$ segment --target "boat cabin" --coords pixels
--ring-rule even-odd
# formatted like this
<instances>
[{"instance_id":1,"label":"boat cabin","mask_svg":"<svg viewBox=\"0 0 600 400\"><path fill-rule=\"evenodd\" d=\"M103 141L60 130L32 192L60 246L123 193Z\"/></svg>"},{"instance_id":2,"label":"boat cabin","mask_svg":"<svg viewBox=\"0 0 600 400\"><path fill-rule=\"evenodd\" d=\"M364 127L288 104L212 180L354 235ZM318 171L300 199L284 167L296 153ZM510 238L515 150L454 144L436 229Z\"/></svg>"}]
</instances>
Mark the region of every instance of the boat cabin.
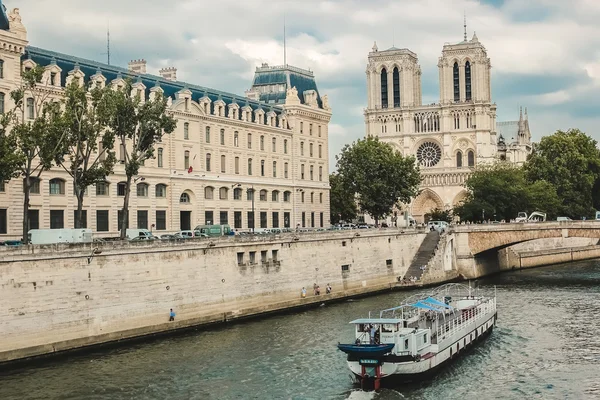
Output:
<instances>
[{"instance_id":1,"label":"boat cabin","mask_svg":"<svg viewBox=\"0 0 600 400\"><path fill-rule=\"evenodd\" d=\"M411 355L424 354L428 352L431 345L431 330L417 327L407 319L397 318L364 318L355 320L350 323L355 325L356 345L383 344L395 344L392 352L398 355Z\"/></svg>"}]
</instances>

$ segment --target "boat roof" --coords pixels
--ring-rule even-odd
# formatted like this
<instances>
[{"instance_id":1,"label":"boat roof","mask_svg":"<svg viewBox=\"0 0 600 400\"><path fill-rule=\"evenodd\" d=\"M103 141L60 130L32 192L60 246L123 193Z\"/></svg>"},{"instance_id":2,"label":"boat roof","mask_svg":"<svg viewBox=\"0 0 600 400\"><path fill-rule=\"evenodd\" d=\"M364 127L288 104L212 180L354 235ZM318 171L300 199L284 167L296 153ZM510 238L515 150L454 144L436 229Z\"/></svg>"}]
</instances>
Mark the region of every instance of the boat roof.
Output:
<instances>
[{"instance_id":1,"label":"boat roof","mask_svg":"<svg viewBox=\"0 0 600 400\"><path fill-rule=\"evenodd\" d=\"M400 323L405 320L399 318L361 318L350 322L350 324L391 324Z\"/></svg>"}]
</instances>

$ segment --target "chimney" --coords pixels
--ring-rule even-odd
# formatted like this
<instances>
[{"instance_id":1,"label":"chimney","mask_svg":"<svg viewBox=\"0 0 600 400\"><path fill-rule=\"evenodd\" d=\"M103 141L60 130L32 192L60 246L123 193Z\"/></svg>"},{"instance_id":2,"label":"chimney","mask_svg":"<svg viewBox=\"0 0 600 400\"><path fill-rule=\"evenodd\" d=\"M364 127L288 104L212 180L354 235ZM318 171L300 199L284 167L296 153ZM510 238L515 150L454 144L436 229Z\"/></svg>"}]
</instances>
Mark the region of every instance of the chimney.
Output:
<instances>
[{"instance_id":1,"label":"chimney","mask_svg":"<svg viewBox=\"0 0 600 400\"><path fill-rule=\"evenodd\" d=\"M173 67L165 67L167 68L160 69L159 72L160 76L165 79L171 81L176 81L177 79L176 74L177 72L177 68Z\"/></svg>"},{"instance_id":2,"label":"chimney","mask_svg":"<svg viewBox=\"0 0 600 400\"><path fill-rule=\"evenodd\" d=\"M138 60L131 60L128 64L128 70L136 74L146 74L146 67L147 63L145 59L140 59Z\"/></svg>"}]
</instances>

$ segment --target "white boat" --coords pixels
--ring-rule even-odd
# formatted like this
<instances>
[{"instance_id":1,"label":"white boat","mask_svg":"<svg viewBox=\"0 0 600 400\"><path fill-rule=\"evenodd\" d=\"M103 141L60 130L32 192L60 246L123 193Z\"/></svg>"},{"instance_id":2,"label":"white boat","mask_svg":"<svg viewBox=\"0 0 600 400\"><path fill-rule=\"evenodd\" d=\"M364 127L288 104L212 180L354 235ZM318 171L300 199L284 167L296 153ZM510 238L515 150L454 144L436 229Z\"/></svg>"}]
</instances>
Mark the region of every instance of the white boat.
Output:
<instances>
[{"instance_id":1,"label":"white boat","mask_svg":"<svg viewBox=\"0 0 600 400\"><path fill-rule=\"evenodd\" d=\"M338 344L338 348L347 354L348 366L363 388L373 387L376 391L384 381L418 381L430 376L443 365L458 356L466 349L491 332L496 322L496 295L488 296L480 294L478 290L463 284L448 284L437 288L430 293L415 295L405 300L401 305L380 311L376 317L361 318L350 322L354 326L355 342L350 344Z\"/></svg>"}]
</instances>

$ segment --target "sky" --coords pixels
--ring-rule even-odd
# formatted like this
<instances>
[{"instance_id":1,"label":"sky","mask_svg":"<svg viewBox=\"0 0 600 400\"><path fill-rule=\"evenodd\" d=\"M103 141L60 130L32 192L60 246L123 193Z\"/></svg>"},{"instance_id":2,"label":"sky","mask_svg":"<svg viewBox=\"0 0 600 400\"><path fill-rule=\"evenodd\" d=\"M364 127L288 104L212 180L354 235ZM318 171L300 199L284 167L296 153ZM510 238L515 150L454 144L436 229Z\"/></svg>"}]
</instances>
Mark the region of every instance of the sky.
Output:
<instances>
[{"instance_id":1,"label":"sky","mask_svg":"<svg viewBox=\"0 0 600 400\"><path fill-rule=\"evenodd\" d=\"M255 68L264 62L274 65L283 64L283 23L285 14L288 64L313 70L320 93L328 94L333 114L329 129L331 170L335 167L335 156L344 145L365 136L363 110L366 105L366 84L365 71L368 53L376 40L380 50L392 47L407 48L417 53L422 71L423 104L439 101L437 61L445 42L460 42L463 37L463 18L466 13L468 38L475 32L487 50L492 64L492 97L497 106L498 121L517 120L520 106L528 108L531 133L535 141L560 129L578 128L600 141L600 0L275 0L99 0L2 0L8 10L18 6L31 45L99 61L106 61L106 30L110 26L111 64L126 67L129 60L144 58L148 63L148 72L156 74L161 67L172 66L178 68L178 80L184 81L241 95L250 88Z\"/></svg>"}]
</instances>

